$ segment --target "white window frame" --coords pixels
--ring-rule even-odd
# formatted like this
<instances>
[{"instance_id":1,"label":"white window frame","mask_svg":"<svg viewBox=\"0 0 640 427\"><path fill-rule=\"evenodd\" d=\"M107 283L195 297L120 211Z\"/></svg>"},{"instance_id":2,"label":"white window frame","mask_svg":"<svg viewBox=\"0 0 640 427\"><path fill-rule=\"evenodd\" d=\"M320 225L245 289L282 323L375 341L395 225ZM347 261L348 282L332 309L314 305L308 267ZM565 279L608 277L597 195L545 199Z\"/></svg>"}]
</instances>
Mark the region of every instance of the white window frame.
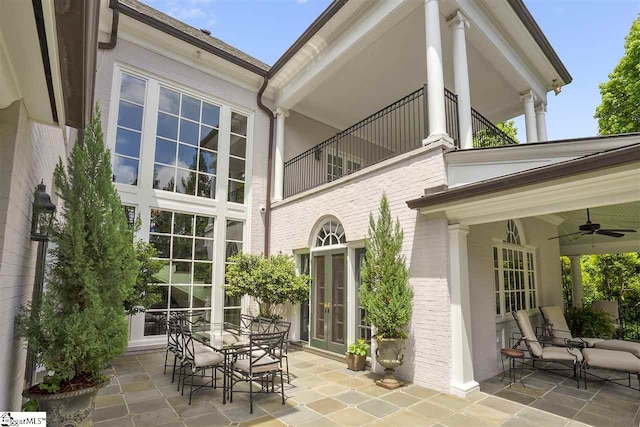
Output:
<instances>
[{"instance_id":1,"label":"white window frame","mask_svg":"<svg viewBox=\"0 0 640 427\"><path fill-rule=\"evenodd\" d=\"M535 313L539 306L539 296L540 292L537 256L537 248L529 245L515 245L494 237L491 251L492 273L492 285L493 299L495 302L495 270L493 252L494 248L497 249L498 257L498 276L501 314L496 314L496 321L504 321L512 319L511 311L506 309L505 304L505 296L507 292L512 292L511 290L507 291L505 287L503 263L503 249L522 252L523 256L523 262L525 301L525 308L530 314ZM535 295L535 307L531 307L530 300L530 295L533 288ZM533 262L533 269L529 268L527 260L528 253L532 256ZM531 273L533 277L534 288L530 287L528 278ZM522 234L520 234L521 238L522 241ZM495 306L494 313L496 313Z\"/></svg>"},{"instance_id":2,"label":"white window frame","mask_svg":"<svg viewBox=\"0 0 640 427\"><path fill-rule=\"evenodd\" d=\"M150 209L160 209L196 215L212 216L216 218L214 261L213 296L212 300L213 322L218 323L223 321L224 287L225 239L216 236L225 236L227 219L244 222L243 249L248 252L252 246L251 240L253 150L255 119L256 111L223 97L215 96L198 88L186 86L149 71L116 60L113 66L111 93L109 102L106 144L113 152L115 147L118 109L120 94L121 77L123 73L146 80L146 90L143 117L143 125L137 186L115 183L123 204L136 205L136 213L140 216L142 224L136 235L137 239L149 241ZM218 157L216 199L211 199L153 189L153 169L155 154L157 120L159 101L159 90L161 86L174 90L220 107L220 131ZM247 124L244 190L245 195L244 204L226 201L229 178L231 112L243 114L248 118ZM130 345L137 346L150 345L167 338L143 336L144 314L133 316L130 329Z\"/></svg>"}]
</instances>

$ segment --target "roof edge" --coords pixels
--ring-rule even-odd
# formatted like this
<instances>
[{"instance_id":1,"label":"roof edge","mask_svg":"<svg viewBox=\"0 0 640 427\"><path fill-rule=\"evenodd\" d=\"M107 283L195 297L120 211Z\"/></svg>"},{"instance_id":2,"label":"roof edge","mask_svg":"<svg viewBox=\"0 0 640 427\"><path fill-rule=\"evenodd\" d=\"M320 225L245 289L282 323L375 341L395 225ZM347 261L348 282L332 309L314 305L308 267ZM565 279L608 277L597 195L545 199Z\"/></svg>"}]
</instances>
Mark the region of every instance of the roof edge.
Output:
<instances>
[{"instance_id":1,"label":"roof edge","mask_svg":"<svg viewBox=\"0 0 640 427\"><path fill-rule=\"evenodd\" d=\"M281 56L271 67L268 73L269 77L273 76L300 50L325 24L350 0L334 0L311 24L300 36Z\"/></svg>"},{"instance_id":2,"label":"roof edge","mask_svg":"<svg viewBox=\"0 0 640 427\"><path fill-rule=\"evenodd\" d=\"M572 77L535 20L522 0L507 0L507 1L513 10L525 26L533 38L564 82L566 84L571 83L573 79Z\"/></svg>"},{"instance_id":3,"label":"roof edge","mask_svg":"<svg viewBox=\"0 0 640 427\"><path fill-rule=\"evenodd\" d=\"M154 18L139 12L122 3L117 1L114 6L118 10L125 15L185 42L228 61L260 76L267 76L268 70L259 67L207 43Z\"/></svg>"},{"instance_id":4,"label":"roof edge","mask_svg":"<svg viewBox=\"0 0 640 427\"><path fill-rule=\"evenodd\" d=\"M632 145L597 153L547 166L540 167L497 177L475 183L420 197L406 202L410 209L419 209L440 204L458 201L469 198L540 183L577 174L581 174L628 164L640 161L640 143Z\"/></svg>"}]
</instances>

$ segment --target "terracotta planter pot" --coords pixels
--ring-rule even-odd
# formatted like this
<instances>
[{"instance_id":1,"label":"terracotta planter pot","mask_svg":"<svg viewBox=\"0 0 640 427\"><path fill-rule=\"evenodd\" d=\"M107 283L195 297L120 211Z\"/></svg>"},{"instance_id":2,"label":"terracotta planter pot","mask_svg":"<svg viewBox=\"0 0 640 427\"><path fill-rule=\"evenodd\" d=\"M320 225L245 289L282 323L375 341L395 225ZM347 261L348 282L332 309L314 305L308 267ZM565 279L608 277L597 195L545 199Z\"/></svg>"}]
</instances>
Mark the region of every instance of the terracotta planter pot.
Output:
<instances>
[{"instance_id":1,"label":"terracotta planter pot","mask_svg":"<svg viewBox=\"0 0 640 427\"><path fill-rule=\"evenodd\" d=\"M377 345L376 352L376 359L379 364L385 368L385 377L382 379L375 382L380 386L389 389L394 389L405 385L394 376L394 369L402 365L404 356L404 339L398 338L376 338Z\"/></svg>"},{"instance_id":2,"label":"terracotta planter pot","mask_svg":"<svg viewBox=\"0 0 640 427\"><path fill-rule=\"evenodd\" d=\"M349 353L346 353L346 360L348 369L354 371L360 371L364 369L366 361L366 356L362 356Z\"/></svg>"},{"instance_id":3,"label":"terracotta planter pot","mask_svg":"<svg viewBox=\"0 0 640 427\"><path fill-rule=\"evenodd\" d=\"M100 388L105 386L110 382L106 381L89 388L63 393L45 394L31 393L27 390L23 391L23 396L37 402L39 407L39 411L44 411L47 415L47 425L51 427L89 427L94 425L90 416L95 407L95 397Z\"/></svg>"}]
</instances>

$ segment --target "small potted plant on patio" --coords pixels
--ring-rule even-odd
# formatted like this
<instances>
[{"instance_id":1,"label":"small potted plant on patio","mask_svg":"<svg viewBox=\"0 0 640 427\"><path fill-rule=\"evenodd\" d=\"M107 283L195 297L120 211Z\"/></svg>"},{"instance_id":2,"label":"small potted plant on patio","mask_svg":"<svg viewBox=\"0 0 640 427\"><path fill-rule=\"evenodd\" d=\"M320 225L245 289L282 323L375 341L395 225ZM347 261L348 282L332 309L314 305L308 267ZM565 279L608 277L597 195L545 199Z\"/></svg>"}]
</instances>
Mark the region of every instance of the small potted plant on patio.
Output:
<instances>
[{"instance_id":1,"label":"small potted plant on patio","mask_svg":"<svg viewBox=\"0 0 640 427\"><path fill-rule=\"evenodd\" d=\"M351 344L348 348L346 354L347 368L353 371L359 371L363 370L365 366L367 353L369 346L364 340L360 338L356 342Z\"/></svg>"},{"instance_id":2,"label":"small potted plant on patio","mask_svg":"<svg viewBox=\"0 0 640 427\"><path fill-rule=\"evenodd\" d=\"M255 299L258 303L261 316L269 318L279 318L281 305L286 303L297 304L304 302L308 299L310 276L297 274L295 262L291 256L280 254L272 255L266 258L261 255L241 253L228 258L230 263L227 267L226 277L227 285L225 289L228 296L242 296L247 295Z\"/></svg>"},{"instance_id":3,"label":"small potted plant on patio","mask_svg":"<svg viewBox=\"0 0 640 427\"><path fill-rule=\"evenodd\" d=\"M409 273L402 251L403 233L398 219L393 223L386 194L382 194L377 221L371 213L368 235L365 241L366 253L361 272L362 284L360 290L360 301L365 308L367 321L375 327L376 361L385 368L385 377L377 382L379 386L390 389L400 388L404 384L394 376L394 369L403 364L404 341L407 336L406 327L411 318L412 304L412 291L408 283Z\"/></svg>"},{"instance_id":4,"label":"small potted plant on patio","mask_svg":"<svg viewBox=\"0 0 640 427\"><path fill-rule=\"evenodd\" d=\"M53 246L47 287L39 306L26 306L17 319L18 330L38 364L44 365L48 373L44 380L24 392L24 396L37 402L40 411L47 411L47 423L51 426L76 426L93 425L90 417L98 390L110 381L100 373L112 360L126 350L128 338L124 301L131 297L139 271L133 240L133 231L129 228L120 199L112 182L111 155L104 145L99 111L97 107L93 118L84 133L83 141L75 144L65 167L60 160L54 172L55 187L62 202L62 216L55 221L51 234Z\"/></svg>"}]
</instances>

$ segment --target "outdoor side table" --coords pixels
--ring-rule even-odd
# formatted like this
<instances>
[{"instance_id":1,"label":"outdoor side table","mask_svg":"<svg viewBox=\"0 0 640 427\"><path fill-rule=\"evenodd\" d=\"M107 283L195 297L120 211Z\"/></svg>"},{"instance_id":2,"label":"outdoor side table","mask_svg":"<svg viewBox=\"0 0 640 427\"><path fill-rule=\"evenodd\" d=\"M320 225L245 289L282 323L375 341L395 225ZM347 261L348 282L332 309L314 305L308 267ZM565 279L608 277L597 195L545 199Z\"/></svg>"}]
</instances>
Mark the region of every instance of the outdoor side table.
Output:
<instances>
[{"instance_id":1,"label":"outdoor side table","mask_svg":"<svg viewBox=\"0 0 640 427\"><path fill-rule=\"evenodd\" d=\"M524 351L517 349L508 348L504 348L500 350L502 366L503 370L503 376L501 382L503 381L507 374L504 363L506 359L509 364L509 385L519 382L524 386L524 383L522 379L523 375L524 359ZM518 360L520 364L520 376L519 380L516 377L516 373L517 369L515 365Z\"/></svg>"}]
</instances>

